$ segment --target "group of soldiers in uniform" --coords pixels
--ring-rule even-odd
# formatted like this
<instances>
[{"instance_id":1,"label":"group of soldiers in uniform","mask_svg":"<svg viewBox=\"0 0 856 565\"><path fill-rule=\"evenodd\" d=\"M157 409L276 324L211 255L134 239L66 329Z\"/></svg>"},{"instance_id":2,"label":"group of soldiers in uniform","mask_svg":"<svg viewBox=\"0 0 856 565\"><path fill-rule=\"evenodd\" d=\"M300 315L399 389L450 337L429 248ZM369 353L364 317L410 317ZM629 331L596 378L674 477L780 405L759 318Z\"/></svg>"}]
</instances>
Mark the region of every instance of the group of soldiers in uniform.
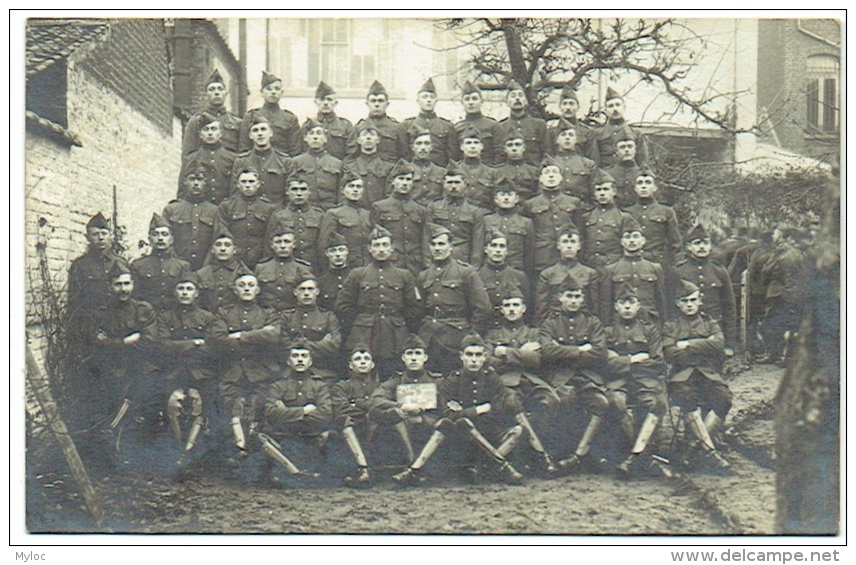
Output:
<instances>
[{"instance_id":1,"label":"group of soldiers in uniform","mask_svg":"<svg viewBox=\"0 0 856 565\"><path fill-rule=\"evenodd\" d=\"M499 122L481 114L482 92L469 82L461 92L466 118L455 125L433 113L438 96L430 79L418 91L419 115L400 123L386 115L389 96L376 80L367 95L368 116L355 124L336 114L336 92L322 81L316 92L317 116L300 125L296 115L281 108L282 80L263 72L261 94L265 104L240 118L225 110L226 84L216 70L206 85L207 107L186 123L178 197L150 219L150 254L130 263L113 251L110 222L98 212L87 224L88 251L72 263L69 276L70 327L80 345L86 369L79 388L88 400L89 425L115 431L138 425L146 442L166 428L183 452L180 463L192 460L200 440L237 465L252 452L261 453L290 476L311 473L295 463L295 450L308 447L323 454L332 439L342 439L355 461L345 480L361 485L374 480L372 443L387 432L407 468L391 477L400 484L418 482L435 452L443 451L447 466L477 474L482 452L502 479L517 484L524 478L512 463L512 452L523 439L545 473L571 472L586 463L602 425L625 446L617 471L630 476L642 465L670 472L650 445L671 404L679 407L689 446L717 469L729 467L714 439L731 406L731 394L722 374L722 357L737 345L735 297L729 271L711 258L711 236L700 223L682 235L673 208L657 202L658 176L646 165L644 138L625 122L623 97L608 89L606 123L597 129L579 121L577 93L567 87L561 92L560 116L548 123L529 114L525 90L512 80L505 95L511 115ZM792 301L791 289L782 287L777 296ZM775 252L781 271L789 253Z\"/></svg>"}]
</instances>

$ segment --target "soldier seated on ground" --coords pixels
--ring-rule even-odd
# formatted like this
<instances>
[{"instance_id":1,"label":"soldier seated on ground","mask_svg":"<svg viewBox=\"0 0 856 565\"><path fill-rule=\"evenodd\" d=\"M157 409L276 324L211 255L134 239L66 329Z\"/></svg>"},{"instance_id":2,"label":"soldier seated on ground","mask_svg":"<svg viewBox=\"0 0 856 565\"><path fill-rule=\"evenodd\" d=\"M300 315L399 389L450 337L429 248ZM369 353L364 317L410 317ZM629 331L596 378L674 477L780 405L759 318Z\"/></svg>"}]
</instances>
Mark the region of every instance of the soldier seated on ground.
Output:
<instances>
[{"instance_id":1,"label":"soldier seated on ground","mask_svg":"<svg viewBox=\"0 0 856 565\"><path fill-rule=\"evenodd\" d=\"M672 365L672 372L669 378L668 389L671 400L680 407L687 428L700 443L701 448L718 469L727 469L731 465L718 451L711 435L725 419L732 405L732 393L717 369L724 351L724 336L717 322L700 311L702 306L699 288L692 283L682 280L677 296L676 304L680 312L676 319L665 324L663 330L663 347L666 358Z\"/></svg>"},{"instance_id":2,"label":"soldier seated on ground","mask_svg":"<svg viewBox=\"0 0 856 565\"><path fill-rule=\"evenodd\" d=\"M206 340L216 316L198 306L199 286L195 273L184 271L178 278L174 287L175 305L159 314L157 319L158 363L163 376L163 381L158 398L159 406L164 407L170 429L176 440L183 448L182 461L201 439L199 435L202 430L210 428L219 429L219 399L217 365L214 350ZM186 436L181 424L189 425Z\"/></svg>"},{"instance_id":3,"label":"soldier seated on ground","mask_svg":"<svg viewBox=\"0 0 856 565\"><path fill-rule=\"evenodd\" d=\"M436 431L444 436L453 433L451 454L460 460L470 478L477 474L475 455L472 449L473 443L489 455L498 465L504 480L511 484L520 484L524 478L507 460L508 454L512 451L523 432L523 426L514 424L514 414L521 412L515 397L509 393L496 373L487 363L487 347L483 339L477 334L469 334L462 340L460 354L462 368L453 372L442 382L439 392L439 402L443 417L436 426ZM431 440L414 463L403 472L393 477L396 482L409 483L415 479L420 467L413 467L425 459L426 451L436 447Z\"/></svg>"},{"instance_id":4,"label":"soldier seated on ground","mask_svg":"<svg viewBox=\"0 0 856 565\"><path fill-rule=\"evenodd\" d=\"M341 430L342 436L358 467L357 477L348 476L344 479L348 483L365 484L371 481L368 462L362 446L371 444L376 426L369 421L369 413L372 405L371 400L373 393L380 384L371 353L365 345L357 344L349 355L347 378L334 384L331 389L331 393L334 421L337 428Z\"/></svg>"},{"instance_id":5,"label":"soldier seated on ground","mask_svg":"<svg viewBox=\"0 0 856 565\"><path fill-rule=\"evenodd\" d=\"M624 283L618 290L614 304L617 317L613 325L605 330L607 338L606 387L610 408L616 415L622 430L632 445L629 456L617 466L618 473L629 476L633 464L646 449L667 409L667 403L664 380L665 366L662 350L662 337L656 325L649 320L643 320L638 316L641 306L636 290L630 284ZM636 421L640 412L645 414L637 433Z\"/></svg>"},{"instance_id":6,"label":"soldier seated on ground","mask_svg":"<svg viewBox=\"0 0 856 565\"><path fill-rule=\"evenodd\" d=\"M589 421L575 450L569 457L560 461L559 466L566 470L573 470L589 455L593 440L606 414L608 403L601 374L606 355L606 338L600 320L585 309L585 294L581 284L569 275L558 289L558 298L562 311L554 312L540 327L541 354L545 372L549 377L550 383L556 390L561 401L561 407L570 410L581 406L589 416ZM559 420L559 433L565 432L564 427Z\"/></svg>"},{"instance_id":7,"label":"soldier seated on ground","mask_svg":"<svg viewBox=\"0 0 856 565\"><path fill-rule=\"evenodd\" d=\"M303 340L295 340L289 350L288 367L283 376L269 388L264 409L264 417L259 438L263 450L271 459L284 467L290 475L304 474L284 453L282 443L285 439L296 440L300 443L311 445L323 454L330 436L330 421L332 414L332 402L328 386L311 370L313 362L309 345Z\"/></svg>"},{"instance_id":8,"label":"soldier seated on ground","mask_svg":"<svg viewBox=\"0 0 856 565\"><path fill-rule=\"evenodd\" d=\"M394 376L381 384L373 393L371 400L370 420L377 425L392 425L404 444L406 461L414 472L421 470L445 438L442 432L435 428L442 416L438 407L438 388L443 378L442 374L426 371L425 366L428 360L427 346L419 336L411 334L404 343L401 358L405 370L396 372ZM429 432L430 436L424 446L419 459L415 457L411 436L416 435L420 443Z\"/></svg>"}]
</instances>

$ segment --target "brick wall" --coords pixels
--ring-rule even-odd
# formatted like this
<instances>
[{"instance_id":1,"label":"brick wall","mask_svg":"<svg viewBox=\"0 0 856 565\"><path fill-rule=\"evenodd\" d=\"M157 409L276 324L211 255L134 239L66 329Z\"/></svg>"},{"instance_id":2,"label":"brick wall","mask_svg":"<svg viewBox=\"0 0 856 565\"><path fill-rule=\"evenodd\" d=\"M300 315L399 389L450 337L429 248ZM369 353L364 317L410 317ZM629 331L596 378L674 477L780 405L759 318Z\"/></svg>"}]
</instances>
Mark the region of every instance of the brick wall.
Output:
<instances>
[{"instance_id":1,"label":"brick wall","mask_svg":"<svg viewBox=\"0 0 856 565\"><path fill-rule=\"evenodd\" d=\"M239 95L240 83L239 70L232 62L233 58L224 49L224 45L210 34L217 33L215 28L203 21L195 20L193 26L192 69L192 108L194 112L202 109L206 106L205 89L205 83L212 72L216 68L227 83L229 94L227 98L227 105L234 114L242 115L239 106Z\"/></svg>"},{"instance_id":2,"label":"brick wall","mask_svg":"<svg viewBox=\"0 0 856 565\"><path fill-rule=\"evenodd\" d=\"M159 127L167 135L172 134L172 94L170 88L166 42L162 20L131 19L113 21L108 39L94 48L80 64L80 68L120 97Z\"/></svg>"}]
</instances>

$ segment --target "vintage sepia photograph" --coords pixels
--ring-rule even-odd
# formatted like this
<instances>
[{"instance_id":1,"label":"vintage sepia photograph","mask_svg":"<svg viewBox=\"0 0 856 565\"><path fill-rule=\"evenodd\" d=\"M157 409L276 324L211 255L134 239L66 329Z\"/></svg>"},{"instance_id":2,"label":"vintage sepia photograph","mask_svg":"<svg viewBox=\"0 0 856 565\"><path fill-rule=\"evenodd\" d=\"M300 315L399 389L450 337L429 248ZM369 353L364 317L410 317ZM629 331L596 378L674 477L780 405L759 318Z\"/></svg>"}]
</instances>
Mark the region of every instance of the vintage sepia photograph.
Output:
<instances>
[{"instance_id":1,"label":"vintage sepia photograph","mask_svg":"<svg viewBox=\"0 0 856 565\"><path fill-rule=\"evenodd\" d=\"M11 21L24 39L24 76L9 75L23 90L24 220L10 238L23 246L23 326L10 328L24 367L20 398L11 397L13 430L25 416L21 530L36 545L54 534L386 534L463 536L568 536L566 544L598 536L764 536L838 536L842 535L841 273L844 16L841 11L724 13L610 12L593 15L566 10L541 13L320 12L152 14L35 12Z\"/></svg>"}]
</instances>

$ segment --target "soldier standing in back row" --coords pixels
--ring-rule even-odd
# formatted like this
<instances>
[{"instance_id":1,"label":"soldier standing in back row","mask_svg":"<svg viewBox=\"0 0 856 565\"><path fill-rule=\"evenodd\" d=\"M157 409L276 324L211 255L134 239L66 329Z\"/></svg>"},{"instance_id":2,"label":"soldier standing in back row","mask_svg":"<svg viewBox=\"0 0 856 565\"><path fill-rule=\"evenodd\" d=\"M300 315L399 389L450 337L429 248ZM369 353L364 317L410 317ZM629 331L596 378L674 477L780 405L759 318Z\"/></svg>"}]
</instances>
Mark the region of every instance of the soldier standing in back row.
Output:
<instances>
[{"instance_id":1,"label":"soldier standing in back row","mask_svg":"<svg viewBox=\"0 0 856 565\"><path fill-rule=\"evenodd\" d=\"M465 118L454 125L458 137L457 141L460 146L463 142L462 134L471 127L477 131L484 146L482 159L486 164L493 166L497 164L496 146L497 121L482 114L481 109L483 102L483 96L481 90L468 80L463 87L461 100L465 113Z\"/></svg>"},{"instance_id":2,"label":"soldier standing in back row","mask_svg":"<svg viewBox=\"0 0 856 565\"><path fill-rule=\"evenodd\" d=\"M485 164L482 159L484 145L479 132L472 126L460 132L463 159L459 162L450 164L449 168L456 164L456 169L460 171L466 182L466 197L473 204L487 210L492 209L492 188L498 176L496 169Z\"/></svg>"},{"instance_id":3,"label":"soldier standing in back row","mask_svg":"<svg viewBox=\"0 0 856 565\"><path fill-rule=\"evenodd\" d=\"M307 127L319 124L324 128L327 139L326 149L333 156L342 161L352 154L356 148L354 125L347 119L336 115L335 110L338 103L338 98L335 91L327 84L321 81L316 89L314 102L319 112L314 119L307 119L301 131L304 138Z\"/></svg>"},{"instance_id":4,"label":"soldier standing in back row","mask_svg":"<svg viewBox=\"0 0 856 565\"><path fill-rule=\"evenodd\" d=\"M376 202L387 196L386 187L388 174L396 162L383 159L379 154L378 145L381 138L377 127L371 120L360 124L356 131L356 138L355 143L358 147L356 154L346 159L343 166L349 173L362 179L364 184L363 206L368 209Z\"/></svg>"},{"instance_id":5,"label":"soldier standing in back row","mask_svg":"<svg viewBox=\"0 0 856 565\"><path fill-rule=\"evenodd\" d=\"M239 152L240 134L242 124L240 117L228 111L226 104L226 97L228 93L228 89L224 80L216 68L209 77L205 85L206 107L203 111L220 119L223 146L235 153ZM200 112L191 117L185 126L182 144L182 159L200 147L200 130L203 120Z\"/></svg>"},{"instance_id":6,"label":"soldier standing in back row","mask_svg":"<svg viewBox=\"0 0 856 565\"><path fill-rule=\"evenodd\" d=\"M418 203L426 206L436 199L442 197L443 178L445 171L445 166L441 167L430 160L433 150L433 138L431 132L414 124L410 126L409 131L411 138L411 147L413 155L412 165L414 170L412 197ZM453 131L453 142L457 144L457 135Z\"/></svg>"},{"instance_id":7,"label":"soldier standing in back row","mask_svg":"<svg viewBox=\"0 0 856 565\"><path fill-rule=\"evenodd\" d=\"M636 161L640 166L647 161L647 153L644 138L626 122L624 115L626 109L624 100L612 87L608 87L605 102L607 121L596 133L596 141L598 145L599 167L604 170L616 162L616 147L618 140L629 133L636 140Z\"/></svg>"},{"instance_id":8,"label":"soldier standing in back row","mask_svg":"<svg viewBox=\"0 0 856 565\"><path fill-rule=\"evenodd\" d=\"M366 101L369 111L368 117L359 121L355 126L358 133L363 124L372 123L379 135L379 141L377 147L378 155L384 160L395 162L399 159L410 159L409 141L407 131L403 125L387 115L387 109L389 105L389 97L382 84L375 80L367 93Z\"/></svg>"},{"instance_id":9,"label":"soldier standing in back row","mask_svg":"<svg viewBox=\"0 0 856 565\"><path fill-rule=\"evenodd\" d=\"M302 172L309 179L311 192L310 201L315 205L326 211L334 206L338 201L340 182L343 170L343 163L326 151L327 135L323 125L307 121L303 129L303 140L307 149L293 159L294 170Z\"/></svg>"},{"instance_id":10,"label":"soldier standing in back row","mask_svg":"<svg viewBox=\"0 0 856 565\"><path fill-rule=\"evenodd\" d=\"M527 111L529 103L524 88L512 78L507 87L506 102L510 110L510 114L508 118L501 120L497 126L495 142L496 146L496 155L500 157L501 161L505 161L503 148L505 140L513 133L517 135L522 135L525 143L524 159L537 167L545 157L547 145L547 131L546 122L542 119L531 116Z\"/></svg>"},{"instance_id":11,"label":"soldier standing in back row","mask_svg":"<svg viewBox=\"0 0 856 565\"><path fill-rule=\"evenodd\" d=\"M223 131L220 117L203 112L199 121L199 134L201 143L199 148L187 155L183 163L179 181L178 198L183 198L186 193L185 179L189 171L201 163L207 167L206 181L208 185L209 200L217 206L232 194L232 171L237 154L224 146L222 142Z\"/></svg>"},{"instance_id":12,"label":"soldier standing in back row","mask_svg":"<svg viewBox=\"0 0 856 565\"><path fill-rule=\"evenodd\" d=\"M236 188L238 174L249 166L258 172L260 183L259 193L278 207L283 206L286 200L286 181L294 169L291 158L271 146L272 132L271 124L267 118L259 114L252 117L252 123L247 124L249 128L249 138L254 142L251 150L240 154L236 159L233 167L232 180L233 192Z\"/></svg>"},{"instance_id":13,"label":"soldier standing in back row","mask_svg":"<svg viewBox=\"0 0 856 565\"><path fill-rule=\"evenodd\" d=\"M433 81L430 77L422 86L417 95L417 101L420 111L418 116L406 119L403 124L408 133L411 144L417 135L427 129L431 135L432 147L431 160L438 166L445 167L451 159L459 159L459 150L454 127L451 122L437 116L434 111L438 98Z\"/></svg>"},{"instance_id":14,"label":"soldier standing in back row","mask_svg":"<svg viewBox=\"0 0 856 565\"><path fill-rule=\"evenodd\" d=\"M597 144L595 140L595 131L590 127L582 123L577 116L580 106L578 96L571 83L567 83L563 88L560 95L559 107L560 115L558 119L552 119L547 122L548 134L548 140L547 153L554 156L558 154L559 148L557 141L558 136L569 127L575 128L578 154L597 162Z\"/></svg>"},{"instance_id":15,"label":"soldier standing in back row","mask_svg":"<svg viewBox=\"0 0 856 565\"><path fill-rule=\"evenodd\" d=\"M243 118L239 146L241 153L249 150L253 147L249 135L250 126L254 123L256 116L264 116L271 125L272 133L271 144L273 148L290 157L294 157L301 152L300 125L295 114L280 107L283 85L281 79L262 70L261 88L260 92L264 102L260 108L252 109L247 112Z\"/></svg>"},{"instance_id":16,"label":"soldier standing in back row","mask_svg":"<svg viewBox=\"0 0 856 565\"><path fill-rule=\"evenodd\" d=\"M579 149L579 134L583 126L560 119L555 128L557 150L553 158L560 167L563 180L561 188L564 193L578 198L583 202L586 209L590 209L592 194L591 190L592 180L596 173L597 166L594 161L580 154Z\"/></svg>"}]
</instances>

